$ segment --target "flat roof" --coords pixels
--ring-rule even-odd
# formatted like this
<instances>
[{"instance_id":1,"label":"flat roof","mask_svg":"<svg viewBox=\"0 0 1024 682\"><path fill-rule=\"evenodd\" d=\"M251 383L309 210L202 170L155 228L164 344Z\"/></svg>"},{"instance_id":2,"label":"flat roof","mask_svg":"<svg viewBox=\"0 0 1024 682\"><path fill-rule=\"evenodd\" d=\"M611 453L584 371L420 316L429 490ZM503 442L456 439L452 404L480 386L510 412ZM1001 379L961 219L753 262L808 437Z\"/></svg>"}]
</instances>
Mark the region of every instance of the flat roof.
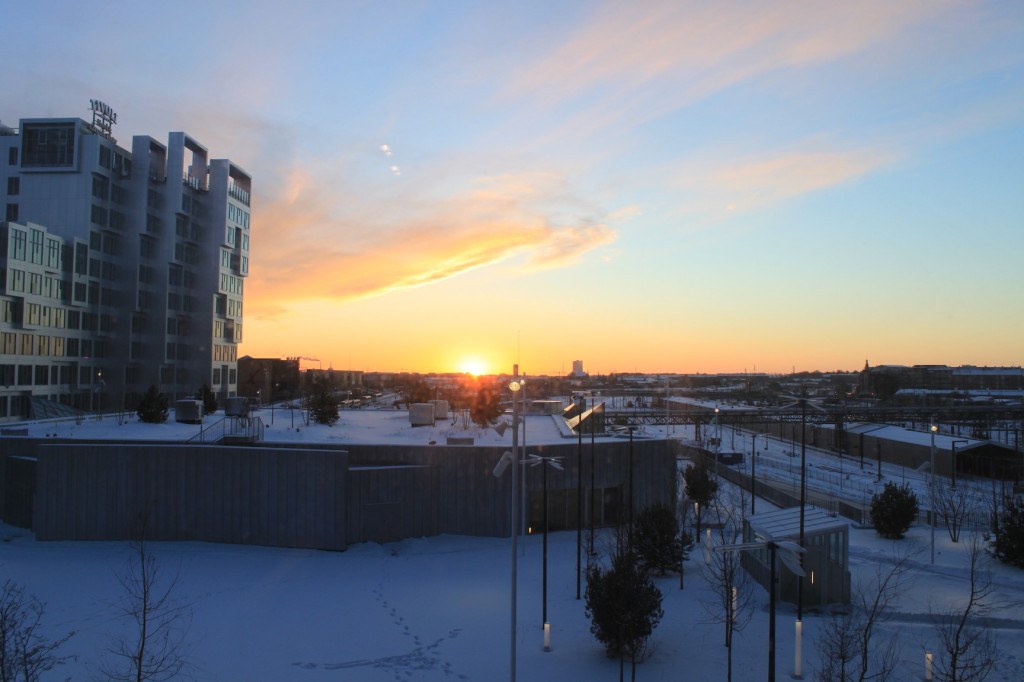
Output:
<instances>
[{"instance_id":1,"label":"flat roof","mask_svg":"<svg viewBox=\"0 0 1024 682\"><path fill-rule=\"evenodd\" d=\"M774 540L795 539L799 538L800 516L800 507L792 507L772 511L764 512L747 517L747 521L752 531L765 539ZM842 517L829 515L819 508L806 506L804 513L804 535L814 535L847 528L850 523Z\"/></svg>"}]
</instances>

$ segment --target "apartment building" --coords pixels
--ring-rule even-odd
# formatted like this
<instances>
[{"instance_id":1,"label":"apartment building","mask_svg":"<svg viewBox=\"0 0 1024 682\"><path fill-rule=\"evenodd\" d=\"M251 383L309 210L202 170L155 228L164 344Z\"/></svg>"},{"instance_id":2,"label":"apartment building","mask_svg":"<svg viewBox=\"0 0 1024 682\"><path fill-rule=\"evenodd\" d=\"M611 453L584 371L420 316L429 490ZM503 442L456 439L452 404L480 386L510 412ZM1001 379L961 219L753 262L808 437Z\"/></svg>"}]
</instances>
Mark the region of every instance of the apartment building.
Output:
<instances>
[{"instance_id":1,"label":"apartment building","mask_svg":"<svg viewBox=\"0 0 1024 682\"><path fill-rule=\"evenodd\" d=\"M119 146L111 133L116 116L104 104L92 101L92 122L77 118L21 119L17 129L0 125L0 268L0 422L36 418L58 411L56 404L87 412L131 411L151 384L173 399L193 396L205 383L223 400L237 393L237 348L242 339L244 285L249 269L251 176L228 159L211 159L205 146L183 132L170 132L166 144L148 136L134 136L130 150Z\"/></svg>"}]
</instances>

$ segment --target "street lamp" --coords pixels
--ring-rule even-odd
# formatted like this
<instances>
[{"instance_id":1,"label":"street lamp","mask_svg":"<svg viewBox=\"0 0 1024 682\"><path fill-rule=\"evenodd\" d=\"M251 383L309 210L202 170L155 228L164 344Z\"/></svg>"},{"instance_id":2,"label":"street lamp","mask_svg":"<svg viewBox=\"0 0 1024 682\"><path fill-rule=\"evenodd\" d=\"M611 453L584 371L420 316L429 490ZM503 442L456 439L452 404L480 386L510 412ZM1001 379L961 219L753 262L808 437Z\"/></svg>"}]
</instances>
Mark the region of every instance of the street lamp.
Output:
<instances>
[{"instance_id":1,"label":"street lamp","mask_svg":"<svg viewBox=\"0 0 1024 682\"><path fill-rule=\"evenodd\" d=\"M956 446L959 444L968 444L969 440L955 439L951 443L951 464L952 468L951 475L951 486L954 490L956 486L957 462L956 457Z\"/></svg>"},{"instance_id":2,"label":"street lamp","mask_svg":"<svg viewBox=\"0 0 1024 682\"><path fill-rule=\"evenodd\" d=\"M770 557L769 596L769 627L768 682L775 682L775 632L776 590L777 578L776 559L781 560L793 573L802 578L805 574L802 568L801 561L805 548L793 542L784 540L780 541L765 541L716 546L715 551L739 551L765 548L769 550ZM796 646L799 647L799 639ZM797 632L801 631L798 626Z\"/></svg>"},{"instance_id":3,"label":"street lamp","mask_svg":"<svg viewBox=\"0 0 1024 682\"><path fill-rule=\"evenodd\" d=\"M518 504L518 431L519 409L517 395L521 387L518 374L518 365L514 365L513 380L508 386L512 393L513 420L512 427L512 450L504 453L493 471L494 477L500 477L511 464L510 526L511 544L511 566L510 641L510 678L512 682L516 681L517 576Z\"/></svg>"},{"instance_id":4,"label":"street lamp","mask_svg":"<svg viewBox=\"0 0 1024 682\"><path fill-rule=\"evenodd\" d=\"M931 547L931 564L935 564L935 500L934 489L935 467L935 434L938 430L938 426L933 423L930 427L930 467L929 482L930 504Z\"/></svg>"},{"instance_id":5,"label":"street lamp","mask_svg":"<svg viewBox=\"0 0 1024 682\"><path fill-rule=\"evenodd\" d=\"M577 413L577 433L578 439L577 462L577 537L576 560L576 600L581 599L581 557L582 535L582 518L584 509L583 500L583 475L582 464L583 460L582 449L582 426L583 398L580 394L576 397Z\"/></svg>"},{"instance_id":6,"label":"street lamp","mask_svg":"<svg viewBox=\"0 0 1024 682\"><path fill-rule=\"evenodd\" d=\"M752 441L751 462L751 515L755 514L756 484L756 438L757 434L751 434Z\"/></svg>"},{"instance_id":7,"label":"street lamp","mask_svg":"<svg viewBox=\"0 0 1024 682\"><path fill-rule=\"evenodd\" d=\"M547 472L549 466L560 471L564 470L561 463L562 457L546 457L533 454L529 454L524 462L532 467L541 466L543 477L543 487L542 502L543 506L542 519L543 534L542 591L542 626L545 630L548 635L549 622L547 616L547 567L548 545L548 525ZM550 650L547 643L545 650Z\"/></svg>"}]
</instances>

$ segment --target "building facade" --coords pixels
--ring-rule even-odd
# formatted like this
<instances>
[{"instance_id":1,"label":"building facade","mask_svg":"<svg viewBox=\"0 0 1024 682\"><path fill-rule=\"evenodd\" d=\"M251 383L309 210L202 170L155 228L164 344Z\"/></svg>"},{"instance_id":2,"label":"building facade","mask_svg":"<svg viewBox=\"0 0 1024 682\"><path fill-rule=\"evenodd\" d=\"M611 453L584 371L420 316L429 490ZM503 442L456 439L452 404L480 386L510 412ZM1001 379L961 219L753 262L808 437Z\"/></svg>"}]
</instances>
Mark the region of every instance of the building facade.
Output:
<instances>
[{"instance_id":1,"label":"building facade","mask_svg":"<svg viewBox=\"0 0 1024 682\"><path fill-rule=\"evenodd\" d=\"M147 136L134 136L130 150L120 147L111 135L111 111L99 118L22 119L17 130L0 125L0 198L4 217L0 228L0 422L42 417L60 404L81 411L134 410L141 395L153 384L172 400L192 396L205 384L222 400L237 394L237 348L242 339L244 284L249 269L251 176L227 159L210 159L207 149L183 132L170 133L166 144Z\"/></svg>"}]
</instances>

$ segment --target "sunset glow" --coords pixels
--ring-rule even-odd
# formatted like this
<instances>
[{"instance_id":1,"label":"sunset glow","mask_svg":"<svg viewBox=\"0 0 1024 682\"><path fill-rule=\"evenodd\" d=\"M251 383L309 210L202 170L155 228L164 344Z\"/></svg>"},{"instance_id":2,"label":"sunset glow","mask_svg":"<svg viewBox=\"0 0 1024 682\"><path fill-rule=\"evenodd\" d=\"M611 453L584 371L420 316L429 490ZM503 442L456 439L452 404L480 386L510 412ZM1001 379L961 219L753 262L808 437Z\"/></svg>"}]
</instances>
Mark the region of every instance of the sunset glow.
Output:
<instances>
[{"instance_id":1,"label":"sunset glow","mask_svg":"<svg viewBox=\"0 0 1024 682\"><path fill-rule=\"evenodd\" d=\"M325 367L388 371L496 373L568 373L575 358L590 372L721 372L856 369L865 364L1024 365L1021 255L1024 251L1024 4L1011 2L712 3L662 0L631 4L577 0L529 5L494 3L321 3L283 13L275 2L184 2L173 14L150 2L118 7L118 26L162 26L159 32L118 31L115 51L108 17L75 3L17 3L7 9L9 54L34 54L31 67L4 71L0 120L14 126L20 117L86 116L89 98L99 97L119 112L114 135L130 148L132 136L183 130L253 174L252 241L240 356L319 358ZM209 50L224 35L232 45Z\"/></svg>"}]
</instances>

